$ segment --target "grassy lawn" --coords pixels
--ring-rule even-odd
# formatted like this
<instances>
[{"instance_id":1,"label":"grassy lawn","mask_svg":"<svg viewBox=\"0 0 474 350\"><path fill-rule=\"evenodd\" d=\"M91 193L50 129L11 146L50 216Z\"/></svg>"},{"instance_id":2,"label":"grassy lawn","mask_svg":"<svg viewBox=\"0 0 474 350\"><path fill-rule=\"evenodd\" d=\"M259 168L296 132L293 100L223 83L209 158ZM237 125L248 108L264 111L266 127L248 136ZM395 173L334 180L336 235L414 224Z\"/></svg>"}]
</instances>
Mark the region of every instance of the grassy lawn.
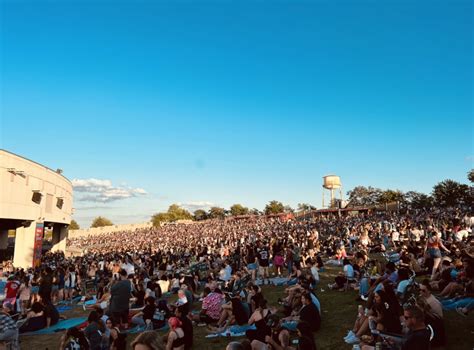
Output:
<instances>
[{"instance_id":1,"label":"grassy lawn","mask_svg":"<svg viewBox=\"0 0 474 350\"><path fill-rule=\"evenodd\" d=\"M352 349L342 339L346 334L348 329L352 328L356 315L358 302L354 301L357 296L355 291L341 292L328 290L327 283L332 282L339 269L329 268L321 276L321 283L318 289L317 294L321 302L322 310L322 328L315 336L318 349ZM448 341L446 349L459 350L471 350L474 346L474 316L470 315L467 319L454 312L445 312L445 324ZM60 334L21 337L21 348L30 350L58 349ZM228 340L224 338L205 339L206 332L205 327L194 327L194 349L224 350ZM272 306L277 305L277 299L282 296L283 287L264 286L263 290L266 298ZM65 314L69 317L87 316L81 308ZM132 341L136 335L129 335L127 340Z\"/></svg>"}]
</instances>

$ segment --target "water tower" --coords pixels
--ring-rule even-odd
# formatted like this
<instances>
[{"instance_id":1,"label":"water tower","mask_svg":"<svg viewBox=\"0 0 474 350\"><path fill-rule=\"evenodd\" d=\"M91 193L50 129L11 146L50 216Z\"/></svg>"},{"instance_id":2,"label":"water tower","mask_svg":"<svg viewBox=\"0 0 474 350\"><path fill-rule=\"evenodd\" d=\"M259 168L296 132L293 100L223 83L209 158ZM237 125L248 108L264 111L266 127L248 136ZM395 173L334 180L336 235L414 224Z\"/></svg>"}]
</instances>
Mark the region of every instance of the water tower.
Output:
<instances>
[{"instance_id":1,"label":"water tower","mask_svg":"<svg viewBox=\"0 0 474 350\"><path fill-rule=\"evenodd\" d=\"M334 204L335 196L335 190L339 189L340 201L341 204L343 199L342 196L342 187L340 177L335 175L327 175L323 177L323 188L330 191L330 200L328 208L329 207L330 207ZM322 196L322 206L324 209L325 205L325 192L323 189Z\"/></svg>"}]
</instances>

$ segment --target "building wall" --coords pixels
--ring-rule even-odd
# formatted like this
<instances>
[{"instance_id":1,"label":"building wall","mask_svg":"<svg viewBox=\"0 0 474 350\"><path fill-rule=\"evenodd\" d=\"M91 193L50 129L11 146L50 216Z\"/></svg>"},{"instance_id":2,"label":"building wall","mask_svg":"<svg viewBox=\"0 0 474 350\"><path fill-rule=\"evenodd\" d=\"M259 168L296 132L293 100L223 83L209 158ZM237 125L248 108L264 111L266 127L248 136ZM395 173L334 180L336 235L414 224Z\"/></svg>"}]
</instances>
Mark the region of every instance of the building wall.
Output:
<instances>
[{"instance_id":1,"label":"building wall","mask_svg":"<svg viewBox=\"0 0 474 350\"><path fill-rule=\"evenodd\" d=\"M69 224L71 220L73 201L73 191L71 182L63 176L55 171L37 163L4 150L0 150L0 219L27 220L40 222L44 221L65 224ZM39 191L42 195L41 200L39 204L35 203L32 199L34 191ZM63 205L61 209L57 207L59 197L63 199Z\"/></svg>"},{"instance_id":2,"label":"building wall","mask_svg":"<svg viewBox=\"0 0 474 350\"><path fill-rule=\"evenodd\" d=\"M104 233L108 233L120 231L126 231L144 228L149 228L154 227L150 221L146 223L130 224L119 225L107 226L102 227L85 229L75 230L69 230L68 237L71 238L82 237L91 235L95 235Z\"/></svg>"}]
</instances>

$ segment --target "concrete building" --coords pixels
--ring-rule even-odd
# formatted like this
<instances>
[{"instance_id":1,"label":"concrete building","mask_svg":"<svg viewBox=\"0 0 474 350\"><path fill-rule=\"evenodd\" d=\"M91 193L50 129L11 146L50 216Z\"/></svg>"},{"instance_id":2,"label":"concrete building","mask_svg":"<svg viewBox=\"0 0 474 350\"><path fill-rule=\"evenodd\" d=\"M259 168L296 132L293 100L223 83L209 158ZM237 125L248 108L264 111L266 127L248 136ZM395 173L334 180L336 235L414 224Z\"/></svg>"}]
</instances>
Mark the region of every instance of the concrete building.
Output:
<instances>
[{"instance_id":1,"label":"concrete building","mask_svg":"<svg viewBox=\"0 0 474 350\"><path fill-rule=\"evenodd\" d=\"M71 182L61 174L60 170L55 171L35 162L4 150L0 150L0 250L6 250L8 245L8 230L16 230L13 263L15 267L29 268L39 263L41 257L43 236L45 227L53 228L52 243L52 251L65 251L69 225L71 220L73 200L73 191Z\"/></svg>"}]
</instances>

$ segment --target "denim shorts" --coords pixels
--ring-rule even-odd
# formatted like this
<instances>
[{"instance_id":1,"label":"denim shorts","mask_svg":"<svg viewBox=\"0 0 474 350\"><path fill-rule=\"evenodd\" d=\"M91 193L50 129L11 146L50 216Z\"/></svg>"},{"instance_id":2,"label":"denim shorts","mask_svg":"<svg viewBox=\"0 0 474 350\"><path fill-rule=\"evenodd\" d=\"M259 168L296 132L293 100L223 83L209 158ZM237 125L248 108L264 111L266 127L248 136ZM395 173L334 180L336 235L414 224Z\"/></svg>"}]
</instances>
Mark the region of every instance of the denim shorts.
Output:
<instances>
[{"instance_id":1,"label":"denim shorts","mask_svg":"<svg viewBox=\"0 0 474 350\"><path fill-rule=\"evenodd\" d=\"M441 252L439 248L429 248L429 254L431 258L440 258L442 257Z\"/></svg>"}]
</instances>

